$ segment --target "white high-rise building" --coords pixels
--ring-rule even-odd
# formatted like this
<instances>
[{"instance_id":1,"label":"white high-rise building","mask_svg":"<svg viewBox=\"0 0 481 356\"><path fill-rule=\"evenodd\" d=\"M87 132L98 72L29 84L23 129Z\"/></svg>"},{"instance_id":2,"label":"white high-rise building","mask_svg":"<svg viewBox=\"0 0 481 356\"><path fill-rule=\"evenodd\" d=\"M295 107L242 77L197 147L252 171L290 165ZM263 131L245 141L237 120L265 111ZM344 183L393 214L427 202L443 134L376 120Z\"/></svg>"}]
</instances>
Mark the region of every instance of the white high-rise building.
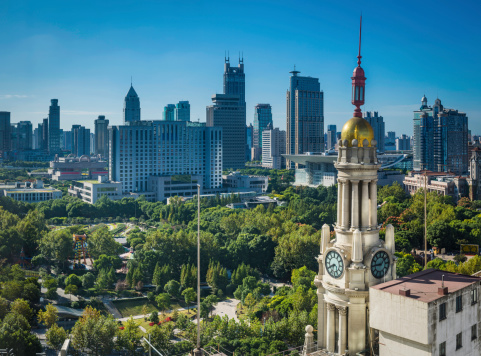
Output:
<instances>
[{"instance_id":1,"label":"white high-rise building","mask_svg":"<svg viewBox=\"0 0 481 356\"><path fill-rule=\"evenodd\" d=\"M140 121L123 125L109 127L109 177L110 181L122 182L122 192L154 192L157 200L163 200L171 196L182 195L191 197L197 188L196 184L200 184L202 192L220 188L222 184L222 128L216 127L207 127L202 123L194 123L182 121L162 121Z\"/></svg>"},{"instance_id":2,"label":"white high-rise building","mask_svg":"<svg viewBox=\"0 0 481 356\"><path fill-rule=\"evenodd\" d=\"M286 153L286 131L280 130L277 128L273 129L271 123L267 128L263 130L262 135L262 140L263 144L262 149L262 166L268 168L276 169L280 169L285 167L285 159L282 155Z\"/></svg>"}]
</instances>

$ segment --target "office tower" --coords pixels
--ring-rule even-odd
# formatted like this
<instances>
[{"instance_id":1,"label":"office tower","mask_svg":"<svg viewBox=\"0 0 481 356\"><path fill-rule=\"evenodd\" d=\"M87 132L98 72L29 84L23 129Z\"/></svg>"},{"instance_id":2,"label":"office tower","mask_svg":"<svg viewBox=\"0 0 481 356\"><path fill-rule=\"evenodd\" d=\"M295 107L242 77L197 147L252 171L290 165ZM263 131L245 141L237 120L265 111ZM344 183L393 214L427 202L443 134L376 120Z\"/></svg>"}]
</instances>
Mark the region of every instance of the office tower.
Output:
<instances>
[{"instance_id":1,"label":"office tower","mask_svg":"<svg viewBox=\"0 0 481 356\"><path fill-rule=\"evenodd\" d=\"M386 140L389 145L390 143L390 145L395 143L396 135L396 133L392 131L388 131L386 136Z\"/></svg>"},{"instance_id":2,"label":"office tower","mask_svg":"<svg viewBox=\"0 0 481 356\"><path fill-rule=\"evenodd\" d=\"M10 151L11 147L11 131L10 116L10 112L0 111L0 158L5 158L5 155Z\"/></svg>"},{"instance_id":3,"label":"office tower","mask_svg":"<svg viewBox=\"0 0 481 356\"><path fill-rule=\"evenodd\" d=\"M124 108L123 112L124 116L124 123L135 121L141 121L141 115L140 100L131 83L131 86L124 100Z\"/></svg>"},{"instance_id":4,"label":"office tower","mask_svg":"<svg viewBox=\"0 0 481 356\"><path fill-rule=\"evenodd\" d=\"M245 166L245 153L242 147L245 147L246 140L245 131L245 105L239 105L239 95L219 94L212 96L213 105L207 107L206 111L207 127L221 127L223 130L223 168L226 169L230 168L237 169Z\"/></svg>"},{"instance_id":5,"label":"office tower","mask_svg":"<svg viewBox=\"0 0 481 356\"><path fill-rule=\"evenodd\" d=\"M337 129L336 125L328 125L327 130L327 145L326 149L328 150L335 149L335 146L337 142Z\"/></svg>"},{"instance_id":6,"label":"office tower","mask_svg":"<svg viewBox=\"0 0 481 356\"><path fill-rule=\"evenodd\" d=\"M41 123L40 122L34 132L36 132L36 134L37 144L36 149L42 150L44 145L43 144L43 124Z\"/></svg>"},{"instance_id":7,"label":"office tower","mask_svg":"<svg viewBox=\"0 0 481 356\"><path fill-rule=\"evenodd\" d=\"M60 150L65 150L64 132L64 131L65 130L61 129L59 130L60 140Z\"/></svg>"},{"instance_id":8,"label":"office tower","mask_svg":"<svg viewBox=\"0 0 481 356\"><path fill-rule=\"evenodd\" d=\"M372 111L370 112L364 112L363 117L371 126L374 131L374 136L377 142L377 147L379 152L385 152L385 124L382 116L379 116L377 111ZM394 139L393 142L394 145Z\"/></svg>"},{"instance_id":9,"label":"office tower","mask_svg":"<svg viewBox=\"0 0 481 356\"><path fill-rule=\"evenodd\" d=\"M51 104L49 108L48 125L48 149L49 153L54 154L60 152L60 107L58 104L58 99L51 99Z\"/></svg>"},{"instance_id":10,"label":"office tower","mask_svg":"<svg viewBox=\"0 0 481 356\"><path fill-rule=\"evenodd\" d=\"M267 128L262 132L263 137L262 140L263 144L262 149L262 166L268 168L277 169L281 169L285 167L285 159L282 155L286 153L286 132L277 128L272 128L272 124L269 124Z\"/></svg>"},{"instance_id":11,"label":"office tower","mask_svg":"<svg viewBox=\"0 0 481 356\"><path fill-rule=\"evenodd\" d=\"M175 111L175 121L190 121L190 105L189 101L180 101L176 104Z\"/></svg>"},{"instance_id":12,"label":"office tower","mask_svg":"<svg viewBox=\"0 0 481 356\"><path fill-rule=\"evenodd\" d=\"M34 128L36 129L33 129L32 140L32 149L36 150L37 148L38 150L38 128Z\"/></svg>"},{"instance_id":13,"label":"office tower","mask_svg":"<svg viewBox=\"0 0 481 356\"><path fill-rule=\"evenodd\" d=\"M63 137L64 143L64 150L71 151L72 151L72 131L64 131L63 133L64 139Z\"/></svg>"},{"instance_id":14,"label":"office tower","mask_svg":"<svg viewBox=\"0 0 481 356\"><path fill-rule=\"evenodd\" d=\"M105 119L105 115L100 115L95 121L95 151L94 151L96 155L101 155L101 157L106 158L108 157L108 130L109 120Z\"/></svg>"},{"instance_id":15,"label":"office tower","mask_svg":"<svg viewBox=\"0 0 481 356\"><path fill-rule=\"evenodd\" d=\"M225 59L223 82L224 94L217 94L212 96L213 105L206 107L206 119L208 127L222 127L223 131L223 168L244 168L246 156L244 150L238 148L245 147L246 139L246 129L245 81L244 66L243 59L239 58L239 65L236 67L231 67L229 58Z\"/></svg>"},{"instance_id":16,"label":"office tower","mask_svg":"<svg viewBox=\"0 0 481 356\"><path fill-rule=\"evenodd\" d=\"M248 125L250 126L246 126L246 161L250 161L252 160L251 155L251 150L253 146L253 125L251 124Z\"/></svg>"},{"instance_id":17,"label":"office tower","mask_svg":"<svg viewBox=\"0 0 481 356\"><path fill-rule=\"evenodd\" d=\"M162 200L166 197L178 195L177 189L183 178L185 183L195 180L202 186L202 190L207 189L220 188L222 184L222 129L217 127L207 127L202 123L194 123L182 121L162 121L144 121L126 125L109 127L109 180L121 182L123 192L142 192L159 190L164 184L169 186L162 190L170 192L157 196L157 200ZM191 184L190 190L197 190L196 184ZM169 177L167 181L163 181Z\"/></svg>"},{"instance_id":18,"label":"office tower","mask_svg":"<svg viewBox=\"0 0 481 356\"><path fill-rule=\"evenodd\" d=\"M297 76L300 72L294 69L291 73L289 90L287 92L287 154L303 154L308 152L319 153L323 151L324 145L324 126L323 103L323 93L320 89L319 78ZM294 163L292 162L287 164L287 168L294 168Z\"/></svg>"},{"instance_id":19,"label":"office tower","mask_svg":"<svg viewBox=\"0 0 481 356\"><path fill-rule=\"evenodd\" d=\"M408 136L404 134L402 134L401 137L397 138L396 139L395 146L396 144L396 150L400 151L401 150L409 150L411 149L411 145L410 144L411 138Z\"/></svg>"},{"instance_id":20,"label":"office tower","mask_svg":"<svg viewBox=\"0 0 481 356\"><path fill-rule=\"evenodd\" d=\"M72 153L78 157L85 155L90 155L90 129L87 129L83 126L79 125L72 125Z\"/></svg>"},{"instance_id":21,"label":"office tower","mask_svg":"<svg viewBox=\"0 0 481 356\"><path fill-rule=\"evenodd\" d=\"M258 104L255 107L254 124L253 146L256 147L262 148L262 132L267 128L270 123L272 128L272 110L270 104Z\"/></svg>"},{"instance_id":22,"label":"office tower","mask_svg":"<svg viewBox=\"0 0 481 356\"><path fill-rule=\"evenodd\" d=\"M164 107L163 116L162 120L163 119L165 121L175 121L175 110L176 108L174 104L168 104L168 105Z\"/></svg>"},{"instance_id":23,"label":"office tower","mask_svg":"<svg viewBox=\"0 0 481 356\"><path fill-rule=\"evenodd\" d=\"M42 149L46 151L48 151L49 127L48 117L43 119L42 130Z\"/></svg>"},{"instance_id":24,"label":"office tower","mask_svg":"<svg viewBox=\"0 0 481 356\"><path fill-rule=\"evenodd\" d=\"M94 154L96 149L95 143L96 143L95 137L95 133L90 132L90 142L89 153L90 153Z\"/></svg>"},{"instance_id":25,"label":"office tower","mask_svg":"<svg viewBox=\"0 0 481 356\"><path fill-rule=\"evenodd\" d=\"M29 121L23 121L12 125L12 150L20 150L18 151L31 150L32 148L32 123Z\"/></svg>"},{"instance_id":26,"label":"office tower","mask_svg":"<svg viewBox=\"0 0 481 356\"><path fill-rule=\"evenodd\" d=\"M425 169L440 172L452 172L456 174L466 174L468 171L468 119L465 113L459 112L457 110L444 108L440 99L436 99L432 108L427 105L427 98L423 96L420 110L414 111L413 166L415 170L421 170Z\"/></svg>"}]
</instances>

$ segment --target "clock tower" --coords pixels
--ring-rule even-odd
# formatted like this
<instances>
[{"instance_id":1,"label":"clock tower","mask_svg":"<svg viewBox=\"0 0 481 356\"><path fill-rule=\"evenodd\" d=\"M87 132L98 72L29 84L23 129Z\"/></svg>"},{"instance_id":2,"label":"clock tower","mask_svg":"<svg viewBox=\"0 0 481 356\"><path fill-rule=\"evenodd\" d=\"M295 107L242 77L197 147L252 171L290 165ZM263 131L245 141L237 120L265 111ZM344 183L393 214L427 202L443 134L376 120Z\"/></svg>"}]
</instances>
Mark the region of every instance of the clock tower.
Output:
<instances>
[{"instance_id":1,"label":"clock tower","mask_svg":"<svg viewBox=\"0 0 481 356\"><path fill-rule=\"evenodd\" d=\"M364 104L365 90L365 80L364 71L361 66L361 33L360 31L358 65L354 70L352 81L352 104L356 107L353 117L345 123L342 130L338 157L335 167L338 171L337 221L334 227L335 238L330 240L330 229L327 224L323 226L320 253L317 259L319 263L319 272L315 279L318 298L318 348L327 350L332 353L354 355L365 350L369 352L372 335L368 324L369 316L369 287L395 278L394 243L394 230L391 225L387 225L385 241L379 238L380 227L377 220L377 172L381 166L377 159L377 146L372 127L362 116L360 106Z\"/></svg>"}]
</instances>

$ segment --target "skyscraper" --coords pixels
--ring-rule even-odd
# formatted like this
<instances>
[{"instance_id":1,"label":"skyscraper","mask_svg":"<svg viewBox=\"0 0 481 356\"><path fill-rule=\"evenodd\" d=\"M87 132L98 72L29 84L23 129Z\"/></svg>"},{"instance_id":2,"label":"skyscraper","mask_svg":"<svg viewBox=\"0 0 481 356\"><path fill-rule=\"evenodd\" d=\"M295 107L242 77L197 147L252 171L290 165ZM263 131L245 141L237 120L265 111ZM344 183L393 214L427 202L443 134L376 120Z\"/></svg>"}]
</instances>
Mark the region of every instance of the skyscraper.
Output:
<instances>
[{"instance_id":1,"label":"skyscraper","mask_svg":"<svg viewBox=\"0 0 481 356\"><path fill-rule=\"evenodd\" d=\"M10 116L10 112L0 111L0 158L4 158L6 154L10 151L11 147L11 131Z\"/></svg>"},{"instance_id":2,"label":"skyscraper","mask_svg":"<svg viewBox=\"0 0 481 356\"><path fill-rule=\"evenodd\" d=\"M100 115L95 121L95 154L100 155L104 158L108 158L108 130L109 120L105 119L105 115Z\"/></svg>"},{"instance_id":3,"label":"skyscraper","mask_svg":"<svg viewBox=\"0 0 481 356\"><path fill-rule=\"evenodd\" d=\"M22 151L27 150L32 150L32 125L30 121L23 121L12 125L12 150L18 150Z\"/></svg>"},{"instance_id":4,"label":"skyscraper","mask_svg":"<svg viewBox=\"0 0 481 356\"><path fill-rule=\"evenodd\" d=\"M42 129L42 145L41 149L47 151L48 151L49 147L48 145L49 141L49 122L48 118L44 118L43 120Z\"/></svg>"},{"instance_id":5,"label":"skyscraper","mask_svg":"<svg viewBox=\"0 0 481 356\"><path fill-rule=\"evenodd\" d=\"M337 129L336 125L328 125L327 130L327 145L326 149L328 150L335 149L335 147L337 140Z\"/></svg>"},{"instance_id":6,"label":"skyscraper","mask_svg":"<svg viewBox=\"0 0 481 356\"><path fill-rule=\"evenodd\" d=\"M175 111L175 121L190 121L190 105L189 101L180 101L176 104Z\"/></svg>"},{"instance_id":7,"label":"skyscraper","mask_svg":"<svg viewBox=\"0 0 481 356\"><path fill-rule=\"evenodd\" d=\"M58 99L51 99L51 104L49 108L48 125L48 149L49 153L54 154L60 152L60 107L58 104Z\"/></svg>"},{"instance_id":8,"label":"skyscraper","mask_svg":"<svg viewBox=\"0 0 481 356\"><path fill-rule=\"evenodd\" d=\"M374 137L377 142L377 147L379 152L384 152L385 148L385 124L382 116L379 116L377 111L373 111L369 112L363 112L363 118L370 124L374 131Z\"/></svg>"},{"instance_id":9,"label":"skyscraper","mask_svg":"<svg viewBox=\"0 0 481 356\"><path fill-rule=\"evenodd\" d=\"M441 99L436 99L433 107L427 106L427 98L423 95L421 109L414 112L413 166L415 170L421 170L425 169L440 172L452 172L458 174L466 174L468 171L468 119L466 114L453 109L445 109L441 103Z\"/></svg>"},{"instance_id":10,"label":"skyscraper","mask_svg":"<svg viewBox=\"0 0 481 356\"><path fill-rule=\"evenodd\" d=\"M238 67L231 67L229 58L226 58L224 69L224 94L217 94L212 97L213 105L207 107L206 112L207 126L212 127L222 127L223 131L223 169L231 168L236 169L245 167L245 152L242 148L246 143L246 129L245 79L243 59L239 59L239 63Z\"/></svg>"},{"instance_id":11,"label":"skyscraper","mask_svg":"<svg viewBox=\"0 0 481 356\"><path fill-rule=\"evenodd\" d=\"M262 166L268 168L277 169L282 169L285 165L285 158L281 155L285 154L286 146L286 132L277 128L273 128L271 123L266 128L262 133L263 137L262 156Z\"/></svg>"},{"instance_id":12,"label":"skyscraper","mask_svg":"<svg viewBox=\"0 0 481 356\"><path fill-rule=\"evenodd\" d=\"M405 150L409 150L411 149L411 145L410 144L411 138L408 136L404 134L403 134L398 138L396 138L395 143L395 149L399 151Z\"/></svg>"},{"instance_id":13,"label":"skyscraper","mask_svg":"<svg viewBox=\"0 0 481 356\"><path fill-rule=\"evenodd\" d=\"M319 78L297 76L300 72L294 69L291 73L289 90L287 92L287 138L287 154L302 154L308 152L319 153L323 151L324 145L324 125L323 102L323 93L320 89ZM294 168L294 162L287 164L287 168Z\"/></svg>"},{"instance_id":14,"label":"skyscraper","mask_svg":"<svg viewBox=\"0 0 481 356\"><path fill-rule=\"evenodd\" d=\"M90 155L90 129L86 129L84 126L78 125L72 125L72 153L78 157L85 155Z\"/></svg>"},{"instance_id":15,"label":"skyscraper","mask_svg":"<svg viewBox=\"0 0 481 356\"><path fill-rule=\"evenodd\" d=\"M163 114L163 118L161 118L165 121L175 121L175 112L176 106L173 104L167 104L164 108Z\"/></svg>"},{"instance_id":16,"label":"skyscraper","mask_svg":"<svg viewBox=\"0 0 481 356\"><path fill-rule=\"evenodd\" d=\"M251 161L252 159L251 154L251 150L253 146L253 126L252 124L248 124L250 125L246 126L246 161Z\"/></svg>"},{"instance_id":17,"label":"skyscraper","mask_svg":"<svg viewBox=\"0 0 481 356\"><path fill-rule=\"evenodd\" d=\"M255 107L254 121L253 142L253 146L256 147L262 148L262 132L267 128L270 123L272 127L272 110L270 104L257 104Z\"/></svg>"},{"instance_id":18,"label":"skyscraper","mask_svg":"<svg viewBox=\"0 0 481 356\"><path fill-rule=\"evenodd\" d=\"M131 83L131 86L124 100L124 111L123 109L124 117L124 123L128 122L137 121L141 121L141 115L140 100Z\"/></svg>"}]
</instances>

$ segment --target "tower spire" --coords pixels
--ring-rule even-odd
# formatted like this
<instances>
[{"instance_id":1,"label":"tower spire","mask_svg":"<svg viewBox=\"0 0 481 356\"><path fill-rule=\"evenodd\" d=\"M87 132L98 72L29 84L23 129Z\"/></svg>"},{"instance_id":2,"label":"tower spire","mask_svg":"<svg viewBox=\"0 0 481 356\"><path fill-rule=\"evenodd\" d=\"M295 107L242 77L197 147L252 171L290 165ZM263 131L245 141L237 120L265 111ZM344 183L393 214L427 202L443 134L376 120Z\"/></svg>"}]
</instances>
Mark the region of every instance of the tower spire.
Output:
<instances>
[{"instance_id":1,"label":"tower spire","mask_svg":"<svg viewBox=\"0 0 481 356\"><path fill-rule=\"evenodd\" d=\"M362 24L362 14L361 12L360 23L359 40L359 52L357 58L358 58L358 62L357 63L359 67L361 63L361 57L362 59L361 52L361 40Z\"/></svg>"}]
</instances>

